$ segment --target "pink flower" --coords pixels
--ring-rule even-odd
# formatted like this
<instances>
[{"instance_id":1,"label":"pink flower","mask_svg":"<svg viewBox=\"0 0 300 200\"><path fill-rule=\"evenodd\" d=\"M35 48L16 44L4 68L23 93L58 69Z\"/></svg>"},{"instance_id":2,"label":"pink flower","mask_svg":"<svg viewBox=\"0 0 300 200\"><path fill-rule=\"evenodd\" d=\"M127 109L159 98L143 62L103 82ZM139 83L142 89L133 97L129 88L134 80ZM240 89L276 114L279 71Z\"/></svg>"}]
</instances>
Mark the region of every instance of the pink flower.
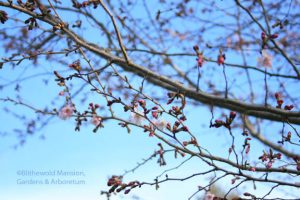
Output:
<instances>
[{"instance_id":1,"label":"pink flower","mask_svg":"<svg viewBox=\"0 0 300 200\"><path fill-rule=\"evenodd\" d=\"M273 57L269 54L265 51L267 50L262 50L262 57L258 58L258 65L268 68L272 68L272 61Z\"/></svg>"},{"instance_id":2,"label":"pink flower","mask_svg":"<svg viewBox=\"0 0 300 200\"><path fill-rule=\"evenodd\" d=\"M132 112L131 115L130 121L136 124L141 125L145 118L144 117L143 118L144 114L142 111L136 110L134 111L136 112Z\"/></svg>"},{"instance_id":3,"label":"pink flower","mask_svg":"<svg viewBox=\"0 0 300 200\"><path fill-rule=\"evenodd\" d=\"M213 200L215 196L215 195L209 192L207 192L204 198L204 200Z\"/></svg>"},{"instance_id":4,"label":"pink flower","mask_svg":"<svg viewBox=\"0 0 300 200\"><path fill-rule=\"evenodd\" d=\"M91 118L91 123L96 126L98 126L101 122L102 118L97 116L98 115L93 115L92 120Z\"/></svg>"},{"instance_id":5,"label":"pink flower","mask_svg":"<svg viewBox=\"0 0 300 200\"><path fill-rule=\"evenodd\" d=\"M73 106L69 105L65 105L67 106L63 107L59 113L59 117L64 120L68 119L73 115L74 111L75 110Z\"/></svg>"},{"instance_id":6,"label":"pink flower","mask_svg":"<svg viewBox=\"0 0 300 200\"><path fill-rule=\"evenodd\" d=\"M167 122L164 120L157 120L152 123L159 129L162 130L164 130L165 126L166 128Z\"/></svg>"},{"instance_id":7,"label":"pink flower","mask_svg":"<svg viewBox=\"0 0 300 200\"><path fill-rule=\"evenodd\" d=\"M226 45L227 47L231 47L232 45L232 39L229 37L227 37L226 40Z\"/></svg>"}]
</instances>

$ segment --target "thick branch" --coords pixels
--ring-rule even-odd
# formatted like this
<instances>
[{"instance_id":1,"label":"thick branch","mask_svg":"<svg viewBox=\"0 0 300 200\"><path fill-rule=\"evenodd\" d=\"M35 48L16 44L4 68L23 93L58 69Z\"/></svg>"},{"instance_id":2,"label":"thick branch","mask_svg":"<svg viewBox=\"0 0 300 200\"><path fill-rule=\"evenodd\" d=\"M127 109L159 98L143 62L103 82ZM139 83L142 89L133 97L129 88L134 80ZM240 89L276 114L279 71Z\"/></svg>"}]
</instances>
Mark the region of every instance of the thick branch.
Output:
<instances>
[{"instance_id":1,"label":"thick branch","mask_svg":"<svg viewBox=\"0 0 300 200\"><path fill-rule=\"evenodd\" d=\"M289 123L300 124L300 112L295 112L287 111L280 109L270 107L266 107L263 105L254 104L250 104L244 103L240 101L232 99L224 99L223 97L209 94L202 92L197 92L193 89L187 87L173 80L168 77L161 75L142 66L132 62L128 63L127 61L122 58L118 57L107 52L102 48L96 46L87 42L72 31L63 26L61 30L65 32L69 38L70 38L79 45L83 47L105 59L109 60L114 63L120 66L125 70L136 74L142 77L147 77L148 81L154 84L169 90L178 91L186 95L185 96L197 101L207 104L222 107L248 115L270 120L279 121L288 121ZM57 24L54 18L50 18L46 16L37 15L37 14L19 6L0 1L0 6L9 7L27 14L32 16L45 22L53 26Z\"/></svg>"}]
</instances>

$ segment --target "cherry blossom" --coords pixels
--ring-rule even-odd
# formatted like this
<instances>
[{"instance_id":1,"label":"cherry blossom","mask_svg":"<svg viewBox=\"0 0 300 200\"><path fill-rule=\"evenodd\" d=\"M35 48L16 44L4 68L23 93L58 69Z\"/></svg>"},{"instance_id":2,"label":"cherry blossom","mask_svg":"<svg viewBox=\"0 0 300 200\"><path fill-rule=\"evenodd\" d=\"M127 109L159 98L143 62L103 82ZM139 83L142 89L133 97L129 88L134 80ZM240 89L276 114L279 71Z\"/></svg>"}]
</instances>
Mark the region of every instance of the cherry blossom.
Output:
<instances>
[{"instance_id":1,"label":"cherry blossom","mask_svg":"<svg viewBox=\"0 0 300 200\"><path fill-rule=\"evenodd\" d=\"M157 120L152 123L159 129L162 130L164 130L165 126L166 128L167 122L164 120Z\"/></svg>"},{"instance_id":2,"label":"cherry blossom","mask_svg":"<svg viewBox=\"0 0 300 200\"><path fill-rule=\"evenodd\" d=\"M143 112L142 112L138 110L135 110L137 111L131 113L130 121L139 125L141 125L142 121L144 120L143 116L144 116Z\"/></svg>"},{"instance_id":3,"label":"cherry blossom","mask_svg":"<svg viewBox=\"0 0 300 200\"><path fill-rule=\"evenodd\" d=\"M96 126L98 126L101 122L102 118L96 115L93 115L92 120L91 118L91 123Z\"/></svg>"},{"instance_id":4,"label":"cherry blossom","mask_svg":"<svg viewBox=\"0 0 300 200\"><path fill-rule=\"evenodd\" d=\"M69 119L72 115L73 114L75 109L74 108L72 105L67 105L63 107L59 113L59 117L64 120Z\"/></svg>"},{"instance_id":5,"label":"cherry blossom","mask_svg":"<svg viewBox=\"0 0 300 200\"><path fill-rule=\"evenodd\" d=\"M258 65L261 66L268 68L272 68L272 63L273 57L269 54L265 51L267 50L262 50L262 55L259 59L258 57Z\"/></svg>"}]
</instances>

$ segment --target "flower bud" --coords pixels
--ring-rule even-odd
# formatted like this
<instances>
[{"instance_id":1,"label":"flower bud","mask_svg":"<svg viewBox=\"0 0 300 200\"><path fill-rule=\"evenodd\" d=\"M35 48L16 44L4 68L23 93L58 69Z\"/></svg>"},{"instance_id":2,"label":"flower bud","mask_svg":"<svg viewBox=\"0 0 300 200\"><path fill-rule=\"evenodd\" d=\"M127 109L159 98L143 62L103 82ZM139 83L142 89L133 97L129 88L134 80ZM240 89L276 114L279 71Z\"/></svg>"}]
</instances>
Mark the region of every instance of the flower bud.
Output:
<instances>
[{"instance_id":1,"label":"flower bud","mask_svg":"<svg viewBox=\"0 0 300 200\"><path fill-rule=\"evenodd\" d=\"M246 192L245 191L244 196L252 196L250 193Z\"/></svg>"},{"instance_id":2,"label":"flower bud","mask_svg":"<svg viewBox=\"0 0 300 200\"><path fill-rule=\"evenodd\" d=\"M271 161L267 163L266 168L270 169L272 166L272 162Z\"/></svg>"},{"instance_id":3,"label":"flower bud","mask_svg":"<svg viewBox=\"0 0 300 200\"><path fill-rule=\"evenodd\" d=\"M124 194L128 194L130 191L130 189L126 189L128 190L125 190Z\"/></svg>"},{"instance_id":4,"label":"flower bud","mask_svg":"<svg viewBox=\"0 0 300 200\"><path fill-rule=\"evenodd\" d=\"M278 34L274 34L270 36L271 39L275 39L278 38Z\"/></svg>"},{"instance_id":5,"label":"flower bud","mask_svg":"<svg viewBox=\"0 0 300 200\"><path fill-rule=\"evenodd\" d=\"M1 10L0 11L0 20L3 25L8 19L8 16L6 12Z\"/></svg>"},{"instance_id":6,"label":"flower bud","mask_svg":"<svg viewBox=\"0 0 300 200\"><path fill-rule=\"evenodd\" d=\"M225 54L222 55L221 53L218 57L217 61L218 65L223 65L225 61Z\"/></svg>"},{"instance_id":7,"label":"flower bud","mask_svg":"<svg viewBox=\"0 0 300 200\"><path fill-rule=\"evenodd\" d=\"M184 141L183 144L183 146L187 146L189 143L190 142Z\"/></svg>"},{"instance_id":8,"label":"flower bud","mask_svg":"<svg viewBox=\"0 0 300 200\"><path fill-rule=\"evenodd\" d=\"M233 120L236 116L236 112L232 111L230 113L230 119L232 119Z\"/></svg>"},{"instance_id":9,"label":"flower bud","mask_svg":"<svg viewBox=\"0 0 300 200\"><path fill-rule=\"evenodd\" d=\"M189 130L187 126L183 126L183 131L188 132Z\"/></svg>"},{"instance_id":10,"label":"flower bud","mask_svg":"<svg viewBox=\"0 0 300 200\"><path fill-rule=\"evenodd\" d=\"M199 50L199 46L198 45L194 45L193 48L196 52Z\"/></svg>"},{"instance_id":11,"label":"flower bud","mask_svg":"<svg viewBox=\"0 0 300 200\"><path fill-rule=\"evenodd\" d=\"M204 63L204 59L202 54L199 54L196 60L197 60L197 63L198 67L202 67L203 63Z\"/></svg>"},{"instance_id":12,"label":"flower bud","mask_svg":"<svg viewBox=\"0 0 300 200\"><path fill-rule=\"evenodd\" d=\"M291 110L295 107L292 105L285 105L284 109L287 110Z\"/></svg>"},{"instance_id":13,"label":"flower bud","mask_svg":"<svg viewBox=\"0 0 300 200\"><path fill-rule=\"evenodd\" d=\"M265 39L266 37L266 36L265 32L262 32L261 35L261 39Z\"/></svg>"},{"instance_id":14,"label":"flower bud","mask_svg":"<svg viewBox=\"0 0 300 200\"><path fill-rule=\"evenodd\" d=\"M281 159L282 155L281 153L277 153L276 155L277 159Z\"/></svg>"},{"instance_id":15,"label":"flower bud","mask_svg":"<svg viewBox=\"0 0 300 200\"><path fill-rule=\"evenodd\" d=\"M275 97L278 101L281 97L281 94L278 92L275 93Z\"/></svg>"}]
</instances>

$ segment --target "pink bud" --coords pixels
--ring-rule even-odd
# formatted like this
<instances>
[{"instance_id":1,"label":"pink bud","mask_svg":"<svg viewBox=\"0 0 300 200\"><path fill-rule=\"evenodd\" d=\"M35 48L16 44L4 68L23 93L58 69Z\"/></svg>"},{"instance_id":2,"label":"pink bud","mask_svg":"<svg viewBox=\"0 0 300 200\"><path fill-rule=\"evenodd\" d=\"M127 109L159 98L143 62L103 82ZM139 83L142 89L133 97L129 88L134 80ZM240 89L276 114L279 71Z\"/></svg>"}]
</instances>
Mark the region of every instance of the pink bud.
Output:
<instances>
[{"instance_id":1,"label":"pink bud","mask_svg":"<svg viewBox=\"0 0 300 200\"><path fill-rule=\"evenodd\" d=\"M255 167L251 167L249 170L253 172L257 171L256 170L256 168Z\"/></svg>"},{"instance_id":2,"label":"pink bud","mask_svg":"<svg viewBox=\"0 0 300 200\"><path fill-rule=\"evenodd\" d=\"M251 196L251 194L247 192L246 193L245 191L244 196Z\"/></svg>"},{"instance_id":3,"label":"pink bud","mask_svg":"<svg viewBox=\"0 0 300 200\"><path fill-rule=\"evenodd\" d=\"M271 39L275 39L278 38L278 34L274 34L270 36Z\"/></svg>"},{"instance_id":4,"label":"pink bud","mask_svg":"<svg viewBox=\"0 0 300 200\"><path fill-rule=\"evenodd\" d=\"M145 106L146 103L145 100L141 99L139 101L138 99L138 103L141 105L139 106Z\"/></svg>"},{"instance_id":5,"label":"pink bud","mask_svg":"<svg viewBox=\"0 0 300 200\"><path fill-rule=\"evenodd\" d=\"M225 54L221 55L221 53L218 57L217 63L219 64L217 65L223 65L225 61Z\"/></svg>"},{"instance_id":6,"label":"pink bud","mask_svg":"<svg viewBox=\"0 0 300 200\"><path fill-rule=\"evenodd\" d=\"M247 145L246 150L246 154L248 154L250 150L250 145Z\"/></svg>"},{"instance_id":7,"label":"pink bud","mask_svg":"<svg viewBox=\"0 0 300 200\"><path fill-rule=\"evenodd\" d=\"M287 105L283 108L286 110L291 110L295 107L292 105Z\"/></svg>"},{"instance_id":8,"label":"pink bud","mask_svg":"<svg viewBox=\"0 0 300 200\"><path fill-rule=\"evenodd\" d=\"M277 153L277 155L276 153L277 159L281 159L282 155L281 153Z\"/></svg>"},{"instance_id":9,"label":"pink bud","mask_svg":"<svg viewBox=\"0 0 300 200\"><path fill-rule=\"evenodd\" d=\"M158 110L158 106L155 106L151 109L154 110Z\"/></svg>"},{"instance_id":10,"label":"pink bud","mask_svg":"<svg viewBox=\"0 0 300 200\"><path fill-rule=\"evenodd\" d=\"M167 103L167 105L171 104L173 101L173 99L169 99Z\"/></svg>"},{"instance_id":11,"label":"pink bud","mask_svg":"<svg viewBox=\"0 0 300 200\"><path fill-rule=\"evenodd\" d=\"M196 52L197 51L199 50L199 46L198 45L194 45L193 48Z\"/></svg>"},{"instance_id":12,"label":"pink bud","mask_svg":"<svg viewBox=\"0 0 300 200\"><path fill-rule=\"evenodd\" d=\"M231 180L231 184L233 184L237 181L236 180L235 178Z\"/></svg>"},{"instance_id":13,"label":"pink bud","mask_svg":"<svg viewBox=\"0 0 300 200\"><path fill-rule=\"evenodd\" d=\"M228 151L229 153L230 154L231 154L233 149L230 147Z\"/></svg>"},{"instance_id":14,"label":"pink bud","mask_svg":"<svg viewBox=\"0 0 300 200\"><path fill-rule=\"evenodd\" d=\"M265 40L266 36L265 32L262 32L261 35L261 39L264 40Z\"/></svg>"},{"instance_id":15,"label":"pink bud","mask_svg":"<svg viewBox=\"0 0 300 200\"><path fill-rule=\"evenodd\" d=\"M267 163L266 168L270 169L272 166L272 162L271 161Z\"/></svg>"},{"instance_id":16,"label":"pink bud","mask_svg":"<svg viewBox=\"0 0 300 200\"><path fill-rule=\"evenodd\" d=\"M224 122L221 120L217 120L219 119L215 120L215 123L218 124L222 124Z\"/></svg>"},{"instance_id":17,"label":"pink bud","mask_svg":"<svg viewBox=\"0 0 300 200\"><path fill-rule=\"evenodd\" d=\"M230 118L233 120L236 116L236 112L231 111L230 114Z\"/></svg>"},{"instance_id":18,"label":"pink bud","mask_svg":"<svg viewBox=\"0 0 300 200\"><path fill-rule=\"evenodd\" d=\"M187 126L183 126L183 131L188 132L189 130Z\"/></svg>"},{"instance_id":19,"label":"pink bud","mask_svg":"<svg viewBox=\"0 0 300 200\"><path fill-rule=\"evenodd\" d=\"M278 92L275 93L275 97L278 101L278 99L281 99L281 94Z\"/></svg>"},{"instance_id":20,"label":"pink bud","mask_svg":"<svg viewBox=\"0 0 300 200\"><path fill-rule=\"evenodd\" d=\"M153 116L156 120L158 117L158 112L156 111L152 111L152 118Z\"/></svg>"},{"instance_id":21,"label":"pink bud","mask_svg":"<svg viewBox=\"0 0 300 200\"><path fill-rule=\"evenodd\" d=\"M201 54L199 54L197 60L198 67L202 67L202 66L204 62L203 55Z\"/></svg>"},{"instance_id":22,"label":"pink bud","mask_svg":"<svg viewBox=\"0 0 300 200\"><path fill-rule=\"evenodd\" d=\"M149 137L153 137L154 136L154 132L152 130L149 134Z\"/></svg>"},{"instance_id":23,"label":"pink bud","mask_svg":"<svg viewBox=\"0 0 300 200\"><path fill-rule=\"evenodd\" d=\"M124 194L128 194L130 191L130 189L126 189L128 190L125 190Z\"/></svg>"},{"instance_id":24,"label":"pink bud","mask_svg":"<svg viewBox=\"0 0 300 200\"><path fill-rule=\"evenodd\" d=\"M278 102L277 103L280 108L281 106L282 105L284 101L280 99L276 101Z\"/></svg>"}]
</instances>

